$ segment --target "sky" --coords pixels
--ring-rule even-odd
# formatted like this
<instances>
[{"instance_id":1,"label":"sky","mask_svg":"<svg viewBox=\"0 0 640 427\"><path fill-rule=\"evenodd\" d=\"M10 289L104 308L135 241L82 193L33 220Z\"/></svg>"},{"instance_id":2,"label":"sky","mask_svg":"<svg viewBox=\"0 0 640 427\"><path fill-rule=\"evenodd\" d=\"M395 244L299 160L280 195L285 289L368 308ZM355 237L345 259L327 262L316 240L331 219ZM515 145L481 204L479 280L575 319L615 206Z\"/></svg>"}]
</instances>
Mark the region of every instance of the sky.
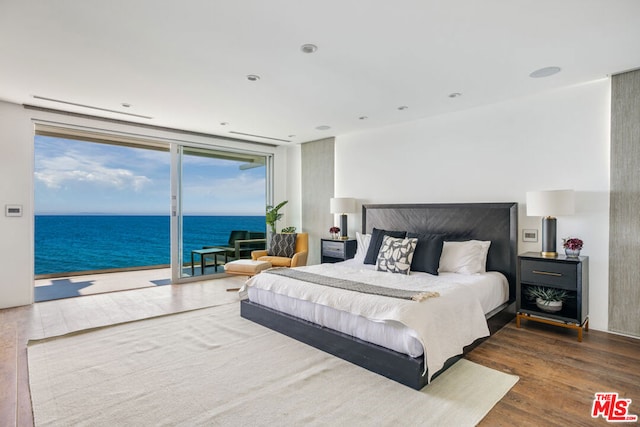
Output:
<instances>
[{"instance_id":1,"label":"sky","mask_svg":"<svg viewBox=\"0 0 640 427\"><path fill-rule=\"evenodd\" d=\"M48 137L37 135L35 139L35 214L109 214L170 215L170 156L168 152ZM185 155L183 162L183 207L185 215L265 215L265 166L241 171L239 167L242 162Z\"/></svg>"}]
</instances>

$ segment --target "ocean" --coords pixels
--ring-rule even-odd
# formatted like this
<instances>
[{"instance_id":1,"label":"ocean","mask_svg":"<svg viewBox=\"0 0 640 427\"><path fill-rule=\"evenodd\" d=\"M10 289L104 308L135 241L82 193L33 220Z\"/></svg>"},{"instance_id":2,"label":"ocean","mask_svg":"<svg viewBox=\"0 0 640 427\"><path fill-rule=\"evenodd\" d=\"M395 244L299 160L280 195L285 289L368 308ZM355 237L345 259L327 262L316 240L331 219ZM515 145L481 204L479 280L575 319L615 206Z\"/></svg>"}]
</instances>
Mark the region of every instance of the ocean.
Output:
<instances>
[{"instance_id":1,"label":"ocean","mask_svg":"<svg viewBox=\"0 0 640 427\"><path fill-rule=\"evenodd\" d=\"M170 216L74 215L35 215L35 275L170 264ZM204 246L226 245L231 230L266 231L265 216L183 216L183 261L190 261L191 250L200 249Z\"/></svg>"}]
</instances>

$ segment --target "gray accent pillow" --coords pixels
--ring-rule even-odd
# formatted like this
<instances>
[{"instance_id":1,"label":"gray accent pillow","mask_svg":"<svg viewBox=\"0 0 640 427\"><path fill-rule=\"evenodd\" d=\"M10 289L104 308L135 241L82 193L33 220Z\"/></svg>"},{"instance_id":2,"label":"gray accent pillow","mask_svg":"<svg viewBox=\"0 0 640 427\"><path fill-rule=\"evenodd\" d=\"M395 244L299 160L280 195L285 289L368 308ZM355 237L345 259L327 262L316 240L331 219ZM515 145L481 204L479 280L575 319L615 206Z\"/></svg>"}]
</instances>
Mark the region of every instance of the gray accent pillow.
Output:
<instances>
[{"instance_id":1,"label":"gray accent pillow","mask_svg":"<svg viewBox=\"0 0 640 427\"><path fill-rule=\"evenodd\" d=\"M270 256L275 256L291 258L295 253L297 233L286 233L282 234L274 234L272 238L270 246L267 253Z\"/></svg>"},{"instance_id":2,"label":"gray accent pillow","mask_svg":"<svg viewBox=\"0 0 640 427\"><path fill-rule=\"evenodd\" d=\"M384 236L389 236L397 238L403 238L407 235L405 231L390 231L382 229L373 228L371 235L370 243L365 257L364 264L368 264L375 265L381 247Z\"/></svg>"},{"instance_id":3,"label":"gray accent pillow","mask_svg":"<svg viewBox=\"0 0 640 427\"><path fill-rule=\"evenodd\" d=\"M417 238L395 238L388 236L384 236L383 242L380 249L377 260L377 270L403 274L409 274L412 260L418 240Z\"/></svg>"}]
</instances>

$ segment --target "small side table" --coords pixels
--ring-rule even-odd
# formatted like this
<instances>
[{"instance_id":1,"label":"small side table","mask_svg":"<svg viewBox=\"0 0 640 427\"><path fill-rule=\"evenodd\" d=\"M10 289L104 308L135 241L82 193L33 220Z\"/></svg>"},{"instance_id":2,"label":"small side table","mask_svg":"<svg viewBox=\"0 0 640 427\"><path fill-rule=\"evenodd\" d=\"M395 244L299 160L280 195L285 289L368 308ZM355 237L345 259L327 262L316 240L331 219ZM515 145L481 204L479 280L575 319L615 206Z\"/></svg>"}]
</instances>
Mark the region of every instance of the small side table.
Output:
<instances>
[{"instance_id":1,"label":"small side table","mask_svg":"<svg viewBox=\"0 0 640 427\"><path fill-rule=\"evenodd\" d=\"M191 275L194 276L194 255L200 255L201 274L204 275L205 269L207 267L206 262L206 257L213 254L214 261L214 265L215 272L217 272L218 266L217 258L218 254L224 253L225 257L225 265L228 260L227 250L220 248L207 248L209 249L191 250Z\"/></svg>"},{"instance_id":2,"label":"small side table","mask_svg":"<svg viewBox=\"0 0 640 427\"><path fill-rule=\"evenodd\" d=\"M325 239L321 239L321 263L333 263L347 260L353 258L355 255L357 247L357 241L354 239L343 240Z\"/></svg>"},{"instance_id":3,"label":"small side table","mask_svg":"<svg viewBox=\"0 0 640 427\"><path fill-rule=\"evenodd\" d=\"M588 257L582 256L573 258L559 255L555 258L542 257L538 252L528 252L518 256L518 277L516 289L516 325L519 329L522 320L534 321L577 330L578 334L578 341L582 341L583 330L588 331L589 320L588 307L589 288L588 271ZM533 287L539 287L564 290L570 297L564 302L561 310L556 312L543 311L535 302L527 298L527 289Z\"/></svg>"}]
</instances>

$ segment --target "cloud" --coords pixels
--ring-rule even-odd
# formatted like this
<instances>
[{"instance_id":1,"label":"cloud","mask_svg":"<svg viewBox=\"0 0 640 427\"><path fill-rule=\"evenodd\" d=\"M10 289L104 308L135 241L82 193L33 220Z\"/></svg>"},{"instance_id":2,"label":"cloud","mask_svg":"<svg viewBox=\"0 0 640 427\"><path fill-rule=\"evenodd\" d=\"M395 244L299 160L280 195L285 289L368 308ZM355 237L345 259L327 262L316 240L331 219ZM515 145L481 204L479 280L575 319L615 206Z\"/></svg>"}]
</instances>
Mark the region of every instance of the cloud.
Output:
<instances>
[{"instance_id":1,"label":"cloud","mask_svg":"<svg viewBox=\"0 0 640 427\"><path fill-rule=\"evenodd\" d=\"M69 140L59 140L47 137L35 136L35 158L36 202L40 211L63 211L119 212L124 209L134 212L148 212L150 208L161 213L167 210L170 190L170 156L169 152ZM184 160L181 181L183 192L183 211L188 214L264 214L266 183L265 166L244 170L239 169L241 162L186 154Z\"/></svg>"},{"instance_id":2,"label":"cloud","mask_svg":"<svg viewBox=\"0 0 640 427\"><path fill-rule=\"evenodd\" d=\"M255 197L264 199L265 189L265 180L264 176L255 176L245 173L241 173L235 176L226 178L217 178L205 183L201 182L195 183L195 182L185 185L185 191L187 194L210 195L222 194L222 198L226 200L231 199L245 199L248 197Z\"/></svg>"},{"instance_id":3,"label":"cloud","mask_svg":"<svg viewBox=\"0 0 640 427\"><path fill-rule=\"evenodd\" d=\"M191 181L184 184L183 205L183 211L188 214L233 214L260 215L264 213L265 205L265 178L263 173L260 177L249 173L241 173L233 177L212 179L208 181Z\"/></svg>"},{"instance_id":4,"label":"cloud","mask_svg":"<svg viewBox=\"0 0 640 427\"><path fill-rule=\"evenodd\" d=\"M82 183L96 184L104 187L120 189L132 189L138 192L153 181L144 175L137 175L129 169L109 167L96 159L87 157L75 151L70 150L61 155L43 158L37 156L34 175L36 180L41 182L49 188L58 189L69 184Z\"/></svg>"}]
</instances>

